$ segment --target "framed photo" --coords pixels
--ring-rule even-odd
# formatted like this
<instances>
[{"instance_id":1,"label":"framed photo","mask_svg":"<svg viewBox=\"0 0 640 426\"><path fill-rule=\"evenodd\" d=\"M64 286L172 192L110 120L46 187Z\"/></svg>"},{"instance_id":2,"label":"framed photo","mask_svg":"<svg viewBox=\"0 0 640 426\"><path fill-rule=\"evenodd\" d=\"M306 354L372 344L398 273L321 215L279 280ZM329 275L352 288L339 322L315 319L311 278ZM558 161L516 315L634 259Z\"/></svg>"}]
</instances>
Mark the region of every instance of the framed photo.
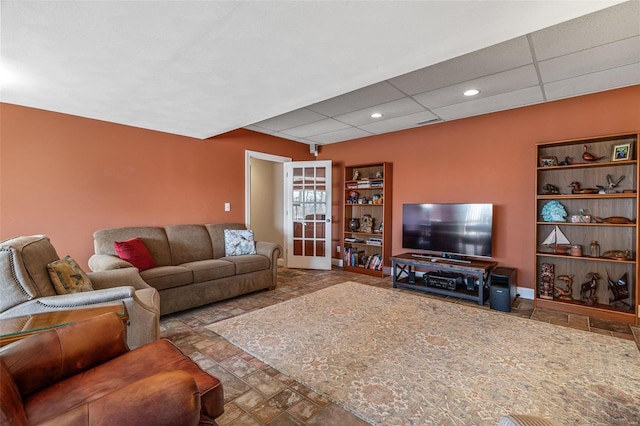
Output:
<instances>
[{"instance_id":1,"label":"framed photo","mask_svg":"<svg viewBox=\"0 0 640 426\"><path fill-rule=\"evenodd\" d=\"M632 148L632 143L631 142L627 143L615 145L613 147L611 160L616 161L631 160Z\"/></svg>"},{"instance_id":2,"label":"framed photo","mask_svg":"<svg viewBox=\"0 0 640 426\"><path fill-rule=\"evenodd\" d=\"M541 156L539 159L539 166L542 167L551 167L556 166L558 165L557 158L554 156Z\"/></svg>"}]
</instances>

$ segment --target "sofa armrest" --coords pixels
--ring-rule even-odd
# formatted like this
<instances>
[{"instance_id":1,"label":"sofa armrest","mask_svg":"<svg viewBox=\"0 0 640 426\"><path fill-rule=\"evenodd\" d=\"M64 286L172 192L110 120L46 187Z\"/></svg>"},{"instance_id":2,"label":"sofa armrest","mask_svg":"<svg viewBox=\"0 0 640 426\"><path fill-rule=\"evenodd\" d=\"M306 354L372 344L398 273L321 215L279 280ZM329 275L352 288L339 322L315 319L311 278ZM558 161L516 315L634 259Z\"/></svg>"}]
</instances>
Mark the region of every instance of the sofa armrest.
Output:
<instances>
[{"instance_id":1,"label":"sofa armrest","mask_svg":"<svg viewBox=\"0 0 640 426\"><path fill-rule=\"evenodd\" d=\"M151 288L142 278L136 268L125 268L94 272L88 272L87 275L91 281L94 289L103 289L127 286L131 286L137 290Z\"/></svg>"},{"instance_id":2,"label":"sofa armrest","mask_svg":"<svg viewBox=\"0 0 640 426\"><path fill-rule=\"evenodd\" d=\"M111 302L119 302L125 299L133 298L136 290L130 286L119 286L121 287L110 288L84 292L36 298L34 303L50 310L61 309L70 309Z\"/></svg>"},{"instance_id":3,"label":"sofa armrest","mask_svg":"<svg viewBox=\"0 0 640 426\"><path fill-rule=\"evenodd\" d=\"M260 241L256 241L256 248L257 254L266 256L270 261L270 266L272 278L271 279L272 283L268 290L274 290L277 285L277 259L281 256L282 252L281 246L275 243L269 242Z\"/></svg>"},{"instance_id":4,"label":"sofa armrest","mask_svg":"<svg viewBox=\"0 0 640 426\"><path fill-rule=\"evenodd\" d=\"M24 399L39 390L121 355L129 350L125 340L125 327L116 313L111 312L34 335L0 348L0 358L5 365Z\"/></svg>"},{"instance_id":5,"label":"sofa armrest","mask_svg":"<svg viewBox=\"0 0 640 426\"><path fill-rule=\"evenodd\" d=\"M197 425L200 418L200 396L195 381L191 375L184 371L175 370L154 375L130 384L100 398L77 407L61 415L46 421L43 425L58 425L63 424L84 425L105 424L128 425L144 424L159 425Z\"/></svg>"},{"instance_id":6,"label":"sofa armrest","mask_svg":"<svg viewBox=\"0 0 640 426\"><path fill-rule=\"evenodd\" d=\"M91 270L95 272L100 271L104 271L123 268L135 268L134 265L116 256L107 254L94 254L89 258L88 264Z\"/></svg>"},{"instance_id":7,"label":"sofa armrest","mask_svg":"<svg viewBox=\"0 0 640 426\"><path fill-rule=\"evenodd\" d=\"M256 241L256 248L257 254L263 255L269 258L272 263L272 266L276 264L277 260L282 254L282 250L281 246L275 243L262 241Z\"/></svg>"}]
</instances>

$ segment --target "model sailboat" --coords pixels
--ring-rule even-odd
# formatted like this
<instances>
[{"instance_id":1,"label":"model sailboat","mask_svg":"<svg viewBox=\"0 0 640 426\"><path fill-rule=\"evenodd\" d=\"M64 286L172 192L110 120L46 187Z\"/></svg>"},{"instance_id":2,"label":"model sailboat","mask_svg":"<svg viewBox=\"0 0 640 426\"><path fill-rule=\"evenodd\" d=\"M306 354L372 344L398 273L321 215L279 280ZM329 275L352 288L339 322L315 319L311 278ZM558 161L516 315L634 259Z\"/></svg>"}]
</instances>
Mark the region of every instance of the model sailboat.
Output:
<instances>
[{"instance_id":1,"label":"model sailboat","mask_svg":"<svg viewBox=\"0 0 640 426\"><path fill-rule=\"evenodd\" d=\"M571 246L571 243L558 227L559 226L555 226L555 227L546 239L544 240L542 244L547 246L556 253L561 254L566 254L569 250Z\"/></svg>"}]
</instances>

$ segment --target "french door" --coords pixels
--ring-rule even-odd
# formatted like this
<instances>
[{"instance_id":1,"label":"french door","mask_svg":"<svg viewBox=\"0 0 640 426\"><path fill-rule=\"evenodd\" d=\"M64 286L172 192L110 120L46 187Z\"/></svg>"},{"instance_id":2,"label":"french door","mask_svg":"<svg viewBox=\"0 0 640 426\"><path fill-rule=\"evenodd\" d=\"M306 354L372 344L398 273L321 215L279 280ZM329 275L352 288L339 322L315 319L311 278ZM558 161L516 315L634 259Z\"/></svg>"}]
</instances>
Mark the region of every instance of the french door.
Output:
<instances>
[{"instance_id":1,"label":"french door","mask_svg":"<svg viewBox=\"0 0 640 426\"><path fill-rule=\"evenodd\" d=\"M290 162L284 163L285 183L285 237L286 241L285 256L287 268L297 268L331 270L331 161L309 161L307 162Z\"/></svg>"}]
</instances>

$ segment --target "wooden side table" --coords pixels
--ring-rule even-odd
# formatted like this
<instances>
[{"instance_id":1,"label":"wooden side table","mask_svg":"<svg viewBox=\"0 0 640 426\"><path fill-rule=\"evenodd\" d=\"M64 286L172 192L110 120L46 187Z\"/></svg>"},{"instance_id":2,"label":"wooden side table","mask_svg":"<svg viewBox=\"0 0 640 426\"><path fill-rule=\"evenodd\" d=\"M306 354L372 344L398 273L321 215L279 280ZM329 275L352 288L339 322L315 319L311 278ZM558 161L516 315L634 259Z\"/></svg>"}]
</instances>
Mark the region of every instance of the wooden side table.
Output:
<instances>
[{"instance_id":1,"label":"wooden side table","mask_svg":"<svg viewBox=\"0 0 640 426\"><path fill-rule=\"evenodd\" d=\"M115 312L122 320L125 325L126 331L126 324L129 318L127 310L124 303L105 306L68 310L54 311L4 319L0 319L0 347L24 338L44 331L103 314L111 312Z\"/></svg>"}]
</instances>

